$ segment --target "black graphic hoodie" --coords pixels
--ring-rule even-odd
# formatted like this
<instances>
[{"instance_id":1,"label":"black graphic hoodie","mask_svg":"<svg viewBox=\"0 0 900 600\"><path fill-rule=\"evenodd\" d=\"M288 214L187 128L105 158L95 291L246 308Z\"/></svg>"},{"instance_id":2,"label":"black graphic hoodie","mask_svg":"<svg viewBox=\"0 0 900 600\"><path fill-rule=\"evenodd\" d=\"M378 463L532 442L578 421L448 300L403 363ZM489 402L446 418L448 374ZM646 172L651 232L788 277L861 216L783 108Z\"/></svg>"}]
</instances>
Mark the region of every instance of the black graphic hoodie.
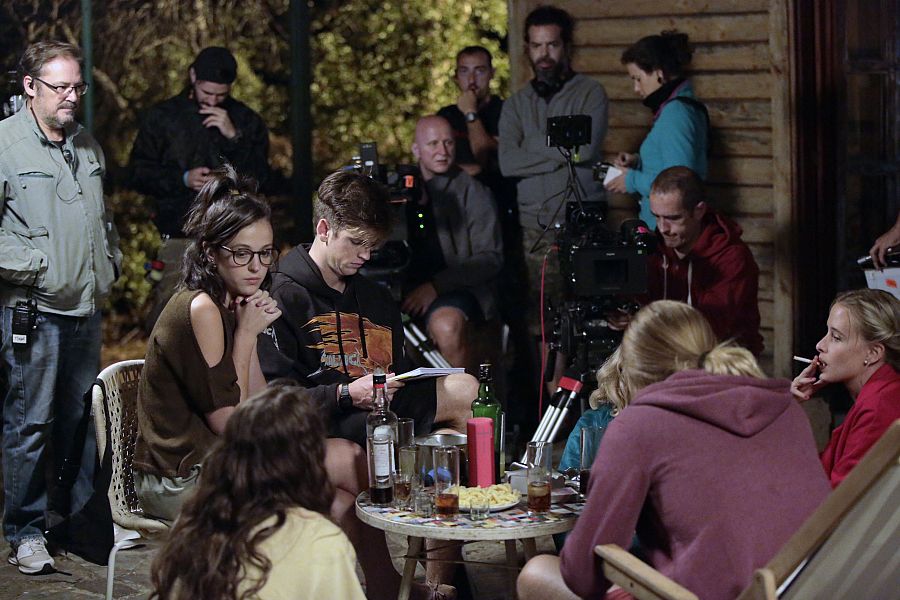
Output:
<instances>
[{"instance_id":1,"label":"black graphic hoodie","mask_svg":"<svg viewBox=\"0 0 900 600\"><path fill-rule=\"evenodd\" d=\"M400 310L386 289L360 274L349 277L343 294L327 285L319 269L304 246L297 246L279 260L278 267L273 274L271 292L283 314L258 339L258 353L263 373L268 381L282 377L293 379L309 389L331 419L338 414L337 387L373 372L379 366L387 373L399 368L398 362L403 358L403 336Z\"/></svg>"}]
</instances>

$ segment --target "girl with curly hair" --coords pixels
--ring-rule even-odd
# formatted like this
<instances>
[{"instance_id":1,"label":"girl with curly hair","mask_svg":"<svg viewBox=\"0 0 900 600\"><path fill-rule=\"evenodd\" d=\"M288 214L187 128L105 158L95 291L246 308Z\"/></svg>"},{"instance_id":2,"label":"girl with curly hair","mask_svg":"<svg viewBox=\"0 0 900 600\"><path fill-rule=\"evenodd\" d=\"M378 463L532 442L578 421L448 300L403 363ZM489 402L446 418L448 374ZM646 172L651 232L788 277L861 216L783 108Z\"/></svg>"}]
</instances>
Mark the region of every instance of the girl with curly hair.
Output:
<instances>
[{"instance_id":1,"label":"girl with curly hair","mask_svg":"<svg viewBox=\"0 0 900 600\"><path fill-rule=\"evenodd\" d=\"M153 598L172 600L195 598L233 600L298 597L364 599L355 571L356 557L348 538L328 517L334 493L325 468L325 428L315 404L302 387L274 385L238 406L203 465L203 476L193 495L185 504L166 544L154 561L152 572Z\"/></svg>"}]
</instances>

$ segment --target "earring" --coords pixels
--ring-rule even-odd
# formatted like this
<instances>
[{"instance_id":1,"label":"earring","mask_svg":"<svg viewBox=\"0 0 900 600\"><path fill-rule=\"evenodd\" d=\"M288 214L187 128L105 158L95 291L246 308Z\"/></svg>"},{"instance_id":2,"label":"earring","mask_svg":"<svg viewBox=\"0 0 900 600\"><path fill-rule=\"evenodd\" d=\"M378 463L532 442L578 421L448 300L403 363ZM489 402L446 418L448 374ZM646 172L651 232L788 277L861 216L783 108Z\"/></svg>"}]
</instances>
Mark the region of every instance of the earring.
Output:
<instances>
[{"instance_id":1,"label":"earring","mask_svg":"<svg viewBox=\"0 0 900 600\"><path fill-rule=\"evenodd\" d=\"M868 359L865 359L864 362L864 366L868 366L869 362Z\"/></svg>"}]
</instances>

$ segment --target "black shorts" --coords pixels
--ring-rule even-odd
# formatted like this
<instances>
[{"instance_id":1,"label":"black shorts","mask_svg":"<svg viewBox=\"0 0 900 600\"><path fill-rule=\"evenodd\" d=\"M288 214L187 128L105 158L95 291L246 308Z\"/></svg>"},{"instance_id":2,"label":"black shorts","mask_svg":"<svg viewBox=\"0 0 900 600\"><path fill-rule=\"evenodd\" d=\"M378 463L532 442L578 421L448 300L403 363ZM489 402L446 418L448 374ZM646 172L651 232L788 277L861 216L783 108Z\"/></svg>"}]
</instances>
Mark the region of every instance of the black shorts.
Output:
<instances>
[{"instance_id":1,"label":"black shorts","mask_svg":"<svg viewBox=\"0 0 900 600\"><path fill-rule=\"evenodd\" d=\"M436 416L437 399L436 394L436 377L409 382L395 393L390 405L392 411L396 413L398 417L415 419L414 432L415 436L424 435L431 432ZM329 428L329 437L336 437L350 440L365 448L366 432L366 418L370 411L358 409L353 409L345 413L339 413L332 421Z\"/></svg>"},{"instance_id":2,"label":"black shorts","mask_svg":"<svg viewBox=\"0 0 900 600\"><path fill-rule=\"evenodd\" d=\"M432 303L422 319L427 323L433 313L438 309L444 307L451 307L460 310L464 315L467 321L474 322L480 322L485 320L483 313L477 299L471 291L467 290L456 290L439 295Z\"/></svg>"}]
</instances>

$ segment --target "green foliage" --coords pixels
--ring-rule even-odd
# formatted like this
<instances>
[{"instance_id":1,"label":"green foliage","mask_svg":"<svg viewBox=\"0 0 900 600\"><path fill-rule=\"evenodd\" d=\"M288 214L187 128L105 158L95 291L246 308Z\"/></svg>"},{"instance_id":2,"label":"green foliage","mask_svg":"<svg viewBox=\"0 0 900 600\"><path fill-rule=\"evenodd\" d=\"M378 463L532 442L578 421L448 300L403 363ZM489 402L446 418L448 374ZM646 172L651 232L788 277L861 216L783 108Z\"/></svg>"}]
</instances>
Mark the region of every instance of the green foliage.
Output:
<instances>
[{"instance_id":1,"label":"green foliage","mask_svg":"<svg viewBox=\"0 0 900 600\"><path fill-rule=\"evenodd\" d=\"M109 302L116 312L129 314L132 322L138 322L152 287L146 276L145 264L154 258L160 245L160 237L155 227L150 221L148 212L141 196L128 190L121 190L107 196L107 202L114 215L120 237L120 247L124 256L121 275L115 284Z\"/></svg>"},{"instance_id":2,"label":"green foliage","mask_svg":"<svg viewBox=\"0 0 900 600\"><path fill-rule=\"evenodd\" d=\"M468 45L483 45L492 52L497 73L494 82L495 90L505 90L509 79L509 60L500 45L506 34L506 5L502 0L418 0L410 2L348 2L313 22L324 30L313 39L314 54L313 113L316 129L314 152L317 169L321 174L347 162L361 141L375 140L387 162L412 162L410 147L416 120L421 116L435 112L442 106L454 103L459 92L452 80L457 50Z\"/></svg>"},{"instance_id":3,"label":"green foliage","mask_svg":"<svg viewBox=\"0 0 900 600\"><path fill-rule=\"evenodd\" d=\"M111 187L108 201L114 212L127 264L110 300L112 308L127 320L137 324L151 287L144 277L144 263L154 256L160 240L151 220L152 202L126 189L126 166L142 110L184 89L189 65L201 47L220 44L232 50L240 66L231 94L261 114L271 130L270 161L278 181L290 177L289 86L290 61L289 0L147 0L110 0L93 3L95 135L106 152ZM361 141L378 141L381 156L386 163L412 162L410 147L416 119L454 102L458 93L452 79L456 51L470 44L484 45L493 53L495 70L494 91L506 97L510 65L506 53L506 0L414 0L398 1L356 0L310 0L313 63L312 112L314 123L314 184L333 169L348 162ZM38 3L0 0L0 64L10 69L27 44L40 39L60 39L78 44L81 27L80 0L53 0Z\"/></svg>"}]
</instances>

